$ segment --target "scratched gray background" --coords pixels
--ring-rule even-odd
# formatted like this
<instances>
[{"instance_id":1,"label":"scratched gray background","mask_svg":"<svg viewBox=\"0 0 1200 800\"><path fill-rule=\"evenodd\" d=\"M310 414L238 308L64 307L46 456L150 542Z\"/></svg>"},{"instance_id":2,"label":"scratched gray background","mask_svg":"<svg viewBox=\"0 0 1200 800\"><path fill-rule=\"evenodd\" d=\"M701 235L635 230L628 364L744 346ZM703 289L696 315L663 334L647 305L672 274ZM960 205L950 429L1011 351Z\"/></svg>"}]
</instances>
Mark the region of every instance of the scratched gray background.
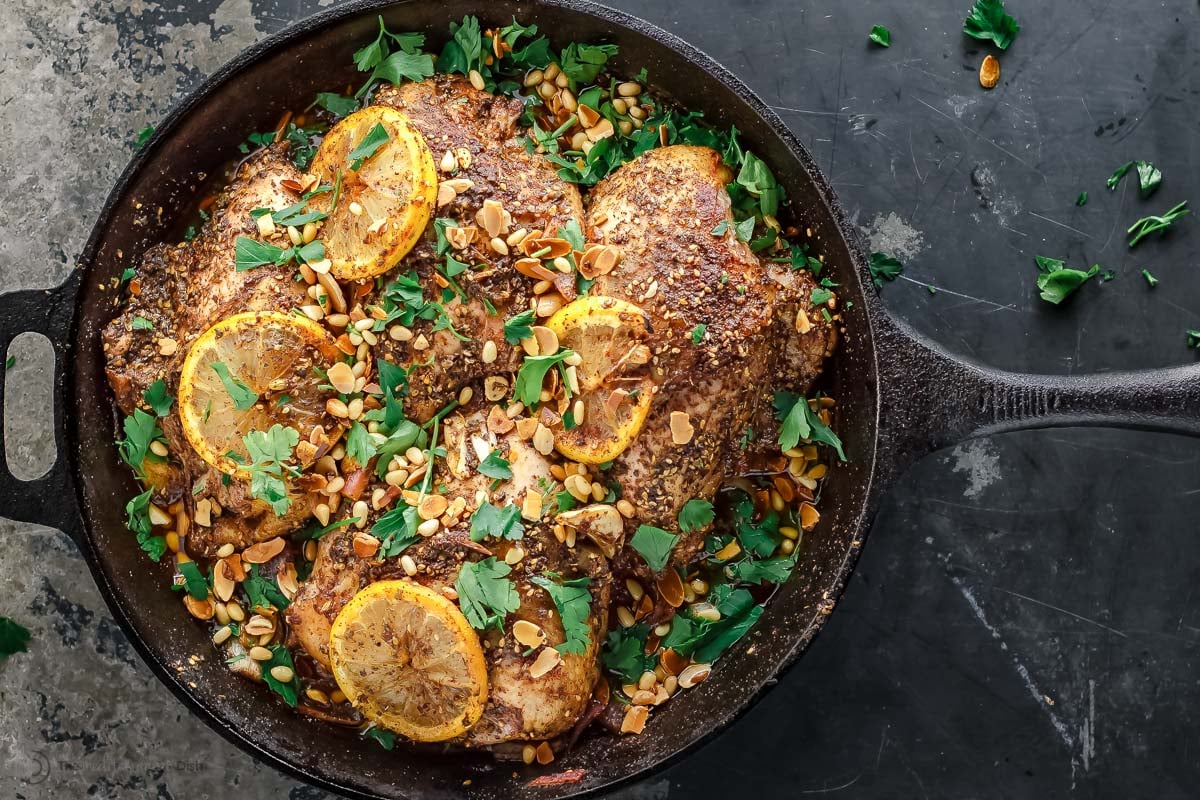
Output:
<instances>
[{"instance_id":1,"label":"scratched gray background","mask_svg":"<svg viewBox=\"0 0 1200 800\"><path fill-rule=\"evenodd\" d=\"M983 440L928 458L911 471L885 504L848 593L816 645L765 703L705 750L622 797L830 794L853 797L1183 797L1196 795L1198 682L1200 473L1195 442L1167 436L1106 431L1062 431ZM969 0L866 2L755 0L616 2L699 45L746 79L808 143L871 244L907 260L906 279L884 289L888 307L947 348L1005 368L1067 374L1190 362L1182 331L1200 324L1195 221L1129 254L1121 231L1133 218L1172 206L1196 185L1198 10L1195 2L1010 1L1025 29L1003 60L1002 86L985 94L973 76L983 52L958 32ZM140 128L241 48L328 2L255 0L144 2L9 0L0 11L0 287L44 287L62 279ZM109 617L73 545L55 531L0 521L0 612L23 620L35 632L33 651L0 665L0 798L212 798L239 791L250 797L314 800L325 796L260 766L197 723L142 667ZM23 390L6 428L24 475L40 473L52 450L35 415L45 404L45 348L31 336L17 341L9 385ZM1035 253L1114 269L1114 282L1086 286L1070 307L1052 309L1034 298ZM1154 160L1168 176L1155 199L1141 203L1126 183L1113 195L1102 184L1112 167L1133 157ZM875 22L893 29L891 50L870 49L864 37ZM1138 277L1143 266L1163 280L1153 292ZM1086 208L1072 205L1082 188L1092 196Z\"/></svg>"}]
</instances>

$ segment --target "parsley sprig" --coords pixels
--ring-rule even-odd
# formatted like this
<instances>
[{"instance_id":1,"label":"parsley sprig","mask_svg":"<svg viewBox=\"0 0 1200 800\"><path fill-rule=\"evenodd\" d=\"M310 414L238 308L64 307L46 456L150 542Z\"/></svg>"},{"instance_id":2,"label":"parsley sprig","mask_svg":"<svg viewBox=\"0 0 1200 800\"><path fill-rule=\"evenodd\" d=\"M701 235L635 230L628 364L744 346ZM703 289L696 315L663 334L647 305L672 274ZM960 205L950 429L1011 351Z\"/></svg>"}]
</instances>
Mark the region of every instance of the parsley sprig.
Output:
<instances>
[{"instance_id":1,"label":"parsley sprig","mask_svg":"<svg viewBox=\"0 0 1200 800\"><path fill-rule=\"evenodd\" d=\"M834 448L843 463L847 460L839 437L823 422L804 397L783 391L774 393L773 403L777 418L781 423L778 440L780 448L785 451L795 448L803 439Z\"/></svg>"},{"instance_id":2,"label":"parsley sprig","mask_svg":"<svg viewBox=\"0 0 1200 800\"><path fill-rule=\"evenodd\" d=\"M976 0L964 23L963 33L979 40L991 41L1002 50L1006 50L1015 38L1021 27L1013 17L1007 14L1002 0Z\"/></svg>"},{"instance_id":3,"label":"parsley sprig","mask_svg":"<svg viewBox=\"0 0 1200 800\"><path fill-rule=\"evenodd\" d=\"M1190 212L1187 208L1187 201L1184 200L1161 215L1151 215L1140 219L1133 223L1127 231L1129 237L1128 245L1131 249L1147 236L1157 231L1165 229Z\"/></svg>"},{"instance_id":4,"label":"parsley sprig","mask_svg":"<svg viewBox=\"0 0 1200 800\"><path fill-rule=\"evenodd\" d=\"M491 627L503 630L504 616L520 608L520 598L512 581L507 577L511 571L510 566L492 557L480 561L463 563L455 583L461 609L472 627L481 631Z\"/></svg>"},{"instance_id":5,"label":"parsley sprig","mask_svg":"<svg viewBox=\"0 0 1200 800\"><path fill-rule=\"evenodd\" d=\"M529 579L548 593L558 612L563 625L565 641L554 648L561 654L583 655L591 643L590 628L588 621L592 597L588 589L591 581L587 576L561 582L559 575L552 573L545 573L540 576L534 576Z\"/></svg>"}]
</instances>

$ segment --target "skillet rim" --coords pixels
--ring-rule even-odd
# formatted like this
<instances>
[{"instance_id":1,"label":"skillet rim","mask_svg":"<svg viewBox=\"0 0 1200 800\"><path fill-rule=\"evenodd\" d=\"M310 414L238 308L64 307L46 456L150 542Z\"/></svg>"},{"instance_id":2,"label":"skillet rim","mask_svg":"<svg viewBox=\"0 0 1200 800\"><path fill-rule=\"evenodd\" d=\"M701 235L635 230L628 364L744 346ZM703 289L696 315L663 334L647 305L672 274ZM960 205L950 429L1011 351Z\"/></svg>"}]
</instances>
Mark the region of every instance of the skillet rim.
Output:
<instances>
[{"instance_id":1,"label":"skillet rim","mask_svg":"<svg viewBox=\"0 0 1200 800\"><path fill-rule=\"evenodd\" d=\"M857 281L855 301L863 303L865 326L854 334L867 348L867 364L873 376L879 375L877 342L890 320L875 292L865 290L869 273L863 245L829 182L809 152L779 116L745 82L706 53L677 36L637 16L590 0L519 0L531 7L555 7L568 13L586 15L643 36L678 55L736 94L777 136L810 179L820 204L844 242ZM416 0L351 0L300 19L242 50L174 104L156 126L151 139L135 152L107 195L65 288L75 294L67 335L67 358L78 342L85 284L78 274L90 271L115 213L137 177L162 142L215 91L261 61L348 18L413 5ZM65 412L67 469L79 513L77 542L106 603L134 647L155 676L197 717L241 750L285 774L315 786L356 798L379 797L317 770L311 772L243 733L192 694L182 679L158 658L119 599L109 562L98 551L80 467L82 460L77 414ZM591 797L665 770L700 749L753 708L793 665L821 631L828 616L818 609L782 655L777 668L735 707L712 722L708 730L665 757L600 784L571 791L571 784L550 788L567 790L555 797ZM849 515L846 525L854 543L832 567L828 594L831 605L839 599L860 555L879 496L880 401L878 382L869 391L875 401L874 417L860 422L872 425L869 454L864 454L858 513ZM75 373L63 363L61 407L74 409L77 399Z\"/></svg>"}]
</instances>

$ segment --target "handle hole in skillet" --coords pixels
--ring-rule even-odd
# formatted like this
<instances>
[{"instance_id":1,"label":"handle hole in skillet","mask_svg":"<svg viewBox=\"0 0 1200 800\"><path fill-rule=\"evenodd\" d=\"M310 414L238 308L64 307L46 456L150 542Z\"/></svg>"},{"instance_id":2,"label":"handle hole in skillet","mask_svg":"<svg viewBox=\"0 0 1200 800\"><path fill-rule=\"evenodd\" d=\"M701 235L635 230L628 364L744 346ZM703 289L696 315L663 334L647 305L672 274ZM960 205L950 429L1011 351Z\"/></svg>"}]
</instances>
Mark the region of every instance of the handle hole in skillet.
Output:
<instances>
[{"instance_id":1,"label":"handle hole in skillet","mask_svg":"<svg viewBox=\"0 0 1200 800\"><path fill-rule=\"evenodd\" d=\"M57 453L53 430L54 409L53 400L54 351L50 341L41 334L27 331L13 339L5 356L4 385L3 431L8 469L18 479L30 481L43 476L55 463Z\"/></svg>"}]
</instances>

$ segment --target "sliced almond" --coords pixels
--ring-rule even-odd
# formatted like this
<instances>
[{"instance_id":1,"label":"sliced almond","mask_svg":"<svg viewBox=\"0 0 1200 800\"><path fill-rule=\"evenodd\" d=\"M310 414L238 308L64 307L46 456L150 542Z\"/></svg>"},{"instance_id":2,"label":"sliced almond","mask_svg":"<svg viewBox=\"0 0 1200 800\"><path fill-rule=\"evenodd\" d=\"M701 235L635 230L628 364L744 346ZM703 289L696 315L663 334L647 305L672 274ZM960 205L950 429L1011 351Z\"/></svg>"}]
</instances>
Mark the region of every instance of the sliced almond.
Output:
<instances>
[{"instance_id":1,"label":"sliced almond","mask_svg":"<svg viewBox=\"0 0 1200 800\"><path fill-rule=\"evenodd\" d=\"M612 558L620 548L623 540L624 519L614 506L605 504L592 504L557 514L556 521L572 528L588 538L599 547L606 557Z\"/></svg>"},{"instance_id":2,"label":"sliced almond","mask_svg":"<svg viewBox=\"0 0 1200 800\"><path fill-rule=\"evenodd\" d=\"M427 496L421 500L418 506L418 515L423 520L435 519L441 516L446 510L448 506L448 501L444 496L437 494Z\"/></svg>"},{"instance_id":3,"label":"sliced almond","mask_svg":"<svg viewBox=\"0 0 1200 800\"><path fill-rule=\"evenodd\" d=\"M590 280L602 275L610 274L621 261L621 249L611 245L595 244L588 247L579 261L579 273L585 278Z\"/></svg>"},{"instance_id":4,"label":"sliced almond","mask_svg":"<svg viewBox=\"0 0 1200 800\"><path fill-rule=\"evenodd\" d=\"M656 693L651 690L643 690L639 689L631 696L630 701L633 706L646 706L654 704Z\"/></svg>"},{"instance_id":5,"label":"sliced almond","mask_svg":"<svg viewBox=\"0 0 1200 800\"><path fill-rule=\"evenodd\" d=\"M572 251L571 244L564 239L553 237L534 237L530 236L521 243L521 249L528 257L547 249L549 250L537 257L546 260L565 256Z\"/></svg>"},{"instance_id":6,"label":"sliced almond","mask_svg":"<svg viewBox=\"0 0 1200 800\"><path fill-rule=\"evenodd\" d=\"M458 194L456 190L445 181L438 185L436 197L436 206L440 208L453 203Z\"/></svg>"},{"instance_id":7,"label":"sliced almond","mask_svg":"<svg viewBox=\"0 0 1200 800\"><path fill-rule=\"evenodd\" d=\"M504 210L501 203L493 199L485 200L477 215L476 220L487 233L489 238L497 237L502 232L504 217Z\"/></svg>"},{"instance_id":8,"label":"sliced almond","mask_svg":"<svg viewBox=\"0 0 1200 800\"><path fill-rule=\"evenodd\" d=\"M515 423L507 415L501 407L496 404L489 412L487 420L487 427L490 432L498 434L505 434L513 430Z\"/></svg>"},{"instance_id":9,"label":"sliced almond","mask_svg":"<svg viewBox=\"0 0 1200 800\"><path fill-rule=\"evenodd\" d=\"M514 268L522 275L540 280L554 281L557 276L554 272L545 267L539 259L527 257L518 259L514 262Z\"/></svg>"},{"instance_id":10,"label":"sliced almond","mask_svg":"<svg viewBox=\"0 0 1200 800\"><path fill-rule=\"evenodd\" d=\"M515 639L520 643L526 647L532 648L539 647L545 642L546 635L542 628L536 624L527 620L517 620L512 627L512 632Z\"/></svg>"},{"instance_id":11,"label":"sliced almond","mask_svg":"<svg viewBox=\"0 0 1200 800\"><path fill-rule=\"evenodd\" d=\"M453 189L456 193L461 195L474 188L474 183L470 179L464 178L453 178L441 182Z\"/></svg>"},{"instance_id":12,"label":"sliced almond","mask_svg":"<svg viewBox=\"0 0 1200 800\"><path fill-rule=\"evenodd\" d=\"M276 537L271 539L258 543L244 550L242 554L242 561L251 564L260 564L265 563L281 553L286 544L283 538Z\"/></svg>"},{"instance_id":13,"label":"sliced almond","mask_svg":"<svg viewBox=\"0 0 1200 800\"><path fill-rule=\"evenodd\" d=\"M244 630L248 635L256 637L274 633L275 629L275 625L274 621L260 614L255 614L244 624Z\"/></svg>"},{"instance_id":14,"label":"sliced almond","mask_svg":"<svg viewBox=\"0 0 1200 800\"><path fill-rule=\"evenodd\" d=\"M231 572L225 560L216 562L213 572L213 591L219 600L226 602L231 599L236 586Z\"/></svg>"},{"instance_id":15,"label":"sliced almond","mask_svg":"<svg viewBox=\"0 0 1200 800\"><path fill-rule=\"evenodd\" d=\"M213 603L208 599L202 600L198 600L189 594L185 594L184 599L185 606L190 614L194 617L201 620L206 620L210 619L214 616L215 610Z\"/></svg>"},{"instance_id":16,"label":"sliced almond","mask_svg":"<svg viewBox=\"0 0 1200 800\"><path fill-rule=\"evenodd\" d=\"M472 242L477 229L472 226L452 226L445 229L445 235L447 240L454 249L459 250L467 249Z\"/></svg>"},{"instance_id":17,"label":"sliced almond","mask_svg":"<svg viewBox=\"0 0 1200 800\"><path fill-rule=\"evenodd\" d=\"M354 392L356 378L350 365L343 361L339 361L328 368L327 375L330 383L337 392L343 394L349 394Z\"/></svg>"},{"instance_id":18,"label":"sliced almond","mask_svg":"<svg viewBox=\"0 0 1200 800\"><path fill-rule=\"evenodd\" d=\"M485 398L491 402L495 402L501 400L507 395L509 387L509 382L505 377L499 376L488 376L484 382Z\"/></svg>"},{"instance_id":19,"label":"sliced almond","mask_svg":"<svg viewBox=\"0 0 1200 800\"><path fill-rule=\"evenodd\" d=\"M537 341L540 354L549 355L556 353L559 348L559 342L558 337L553 330L547 327L538 325L532 328L534 336Z\"/></svg>"},{"instance_id":20,"label":"sliced almond","mask_svg":"<svg viewBox=\"0 0 1200 800\"><path fill-rule=\"evenodd\" d=\"M554 436L551 430L539 422L533 434L532 441L535 450L543 455L549 455L554 449Z\"/></svg>"},{"instance_id":21,"label":"sliced almond","mask_svg":"<svg viewBox=\"0 0 1200 800\"><path fill-rule=\"evenodd\" d=\"M540 423L534 418L526 417L515 421L517 434L521 439L528 440L533 436L537 428Z\"/></svg>"},{"instance_id":22,"label":"sliced almond","mask_svg":"<svg viewBox=\"0 0 1200 800\"><path fill-rule=\"evenodd\" d=\"M690 421L690 417L686 412L672 411L670 414L670 426L673 443L677 445L686 445L692 440L694 433L694 428Z\"/></svg>"},{"instance_id":23,"label":"sliced almond","mask_svg":"<svg viewBox=\"0 0 1200 800\"><path fill-rule=\"evenodd\" d=\"M614 135L615 131L614 127L611 121L606 118L603 118L591 127L584 130L589 140L593 143Z\"/></svg>"},{"instance_id":24,"label":"sliced almond","mask_svg":"<svg viewBox=\"0 0 1200 800\"><path fill-rule=\"evenodd\" d=\"M560 653L555 649L551 647L544 647L541 651L536 659L529 667L529 673L532 678L537 679L545 675L558 666L561 662L562 658Z\"/></svg>"},{"instance_id":25,"label":"sliced almond","mask_svg":"<svg viewBox=\"0 0 1200 800\"><path fill-rule=\"evenodd\" d=\"M800 520L802 529L806 531L812 529L818 522L820 518L820 514L813 504L806 502L801 504L800 511Z\"/></svg>"},{"instance_id":26,"label":"sliced almond","mask_svg":"<svg viewBox=\"0 0 1200 800\"><path fill-rule=\"evenodd\" d=\"M543 494L533 489L528 489L522 503L521 513L523 518L529 521L536 521L540 519L542 514Z\"/></svg>"},{"instance_id":27,"label":"sliced almond","mask_svg":"<svg viewBox=\"0 0 1200 800\"><path fill-rule=\"evenodd\" d=\"M657 586L658 593L667 604L673 608L678 608L684 602L684 591L682 582L676 570L668 565L658 579Z\"/></svg>"},{"instance_id":28,"label":"sliced almond","mask_svg":"<svg viewBox=\"0 0 1200 800\"><path fill-rule=\"evenodd\" d=\"M705 664L692 664L682 670L679 675L678 684L681 688L688 689L702 682L708 677L711 672L711 665Z\"/></svg>"},{"instance_id":29,"label":"sliced almond","mask_svg":"<svg viewBox=\"0 0 1200 800\"><path fill-rule=\"evenodd\" d=\"M585 105L580 105L577 112L580 125L585 129L593 127L599 122L601 116L597 110Z\"/></svg>"}]
</instances>

